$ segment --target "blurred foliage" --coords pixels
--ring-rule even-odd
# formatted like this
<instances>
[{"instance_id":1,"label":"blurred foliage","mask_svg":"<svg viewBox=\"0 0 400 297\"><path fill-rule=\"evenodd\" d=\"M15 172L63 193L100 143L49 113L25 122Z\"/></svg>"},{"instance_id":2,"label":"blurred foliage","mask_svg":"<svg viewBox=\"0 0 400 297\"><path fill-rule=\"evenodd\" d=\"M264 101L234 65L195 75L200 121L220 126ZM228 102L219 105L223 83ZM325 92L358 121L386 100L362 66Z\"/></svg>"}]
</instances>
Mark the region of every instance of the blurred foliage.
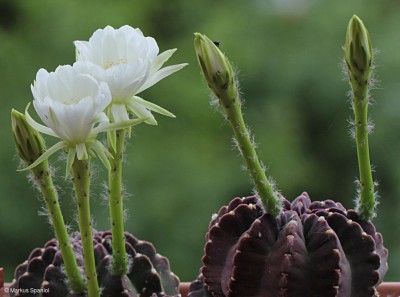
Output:
<instances>
[{"instance_id":1,"label":"blurred foliage","mask_svg":"<svg viewBox=\"0 0 400 297\"><path fill-rule=\"evenodd\" d=\"M400 170L399 157L400 67L399 2L394 0L315 1L311 0L188 1L184 0L108 1L0 0L0 138L2 142L0 149L0 266L5 267L7 280L11 280L14 267L25 259L33 248L44 244L53 235L46 218L38 216L43 205L40 196L23 173L15 171L19 165L10 131L10 109L15 108L22 112L31 99L30 86L39 68L53 70L60 64L74 63L73 40L87 40L96 29L110 25L117 27L126 24L141 28L144 34L155 37L162 51L174 47L179 49L169 63L189 62L189 66L146 91L142 96L172 111L177 115L176 119L158 117L158 127L142 125L136 128L127 149L125 176L126 191L131 194L126 204L128 214L127 229L139 238L153 242L160 253L169 257L173 270L186 282L196 277L200 267L205 232L212 214L234 197L252 194L252 186L246 173L240 169L240 160L230 143L231 131L220 115L209 106L207 87L201 78L193 48L193 32L201 32L221 42L221 47L237 67L245 104L245 115L259 145L258 151L283 194L290 200L306 190L315 201L330 198L340 201L348 208L353 207L355 194L354 180L358 177L355 145L348 132L348 120L352 115L346 93L349 89L341 69L346 26L351 16L356 13L363 19L370 32L373 46L379 49L376 72L379 83L373 93L376 103L370 113L376 125L375 133L370 138L371 156L376 168L375 178L380 182L380 202L376 224L378 230L383 233L386 247L390 250L388 281L400 280L400 244L396 234L400 223ZM96 229L109 229L107 205L103 202L105 173L98 161L95 165L92 200L93 213ZM73 229L77 229L71 183L63 178L64 161L53 157L52 162L58 173L57 181L65 217ZM54 139L47 138L48 144L54 143Z\"/></svg>"}]
</instances>

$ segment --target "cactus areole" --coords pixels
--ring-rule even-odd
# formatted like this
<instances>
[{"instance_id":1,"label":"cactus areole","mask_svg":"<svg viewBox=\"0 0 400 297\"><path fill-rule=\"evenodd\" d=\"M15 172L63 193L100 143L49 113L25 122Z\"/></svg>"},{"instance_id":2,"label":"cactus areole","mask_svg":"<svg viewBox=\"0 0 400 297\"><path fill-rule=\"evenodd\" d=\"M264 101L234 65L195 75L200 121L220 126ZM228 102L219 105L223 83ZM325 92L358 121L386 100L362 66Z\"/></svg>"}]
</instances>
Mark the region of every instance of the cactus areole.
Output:
<instances>
[{"instance_id":1,"label":"cactus areole","mask_svg":"<svg viewBox=\"0 0 400 297\"><path fill-rule=\"evenodd\" d=\"M126 250L130 260L129 272L125 275L119 277L111 272L112 257L111 236L111 231L101 232L93 231L93 238L94 250L98 279L102 297L134 297L138 296L145 297L158 297L179 296L179 279L170 271L168 259L158 254L151 243L139 240L129 233L125 233L125 240ZM64 270L62 256L57 241L54 239L47 242L43 248L37 248L32 251L27 261L16 267L15 278L9 289L10 296L73 297L85 297L87 293L77 294L71 293ZM76 232L72 238L73 247L77 257L78 264L83 269L82 245L79 232Z\"/></svg>"},{"instance_id":2,"label":"cactus areole","mask_svg":"<svg viewBox=\"0 0 400 297\"><path fill-rule=\"evenodd\" d=\"M381 283L386 272L388 251L383 245L382 237L371 222L362 220L354 210L346 210L342 205L331 200L311 202L307 193L303 193L291 203L282 197L281 198L283 208L279 216L275 217L263 211L258 197L254 196L234 199L228 205L221 208L218 214L213 217L206 236L205 254L203 260L202 274L199 279L192 283L190 297L225 296L234 297L253 296L262 297L323 296L358 297L377 296L376 287Z\"/></svg>"}]
</instances>

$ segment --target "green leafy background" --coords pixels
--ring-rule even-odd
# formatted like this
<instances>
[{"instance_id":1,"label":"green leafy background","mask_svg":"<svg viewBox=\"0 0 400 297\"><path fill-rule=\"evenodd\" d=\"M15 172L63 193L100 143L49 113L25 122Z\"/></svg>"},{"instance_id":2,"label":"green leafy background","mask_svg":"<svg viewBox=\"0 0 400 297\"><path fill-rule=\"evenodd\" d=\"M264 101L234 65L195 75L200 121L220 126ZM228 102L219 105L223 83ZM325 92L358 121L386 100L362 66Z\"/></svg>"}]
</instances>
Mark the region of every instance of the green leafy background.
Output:
<instances>
[{"instance_id":1,"label":"green leafy background","mask_svg":"<svg viewBox=\"0 0 400 297\"><path fill-rule=\"evenodd\" d=\"M298 0L198 1L176 0L117 1L0 0L0 266L5 268L6 281L11 281L14 267L25 260L33 248L41 246L53 236L46 217L38 215L44 207L40 196L22 172L15 172L19 165L10 130L10 109L15 108L22 111L31 99L30 86L39 68L53 70L59 65L73 63L75 56L73 40L87 40L96 29L110 25L117 27L127 24L141 28L144 34L155 37L161 50L179 48L169 63L189 62L189 66L143 93L142 97L161 105L177 115L176 120L158 116L159 126L137 125L127 148L124 181L129 198L126 202L127 214L126 229L142 239L153 242L159 253L169 257L173 271L185 282L195 278L200 267L205 234L211 215L232 198L252 194L252 185L246 173L240 169L241 161L232 146L229 126L209 104L209 92L200 74L193 48L193 32L201 32L221 42L221 46L236 66L245 103L245 116L256 137L259 154L284 195L291 200L306 190L313 200L335 199L349 208L353 207L356 189L354 182L358 175L354 142L349 135L349 120L352 114L346 94L349 88L341 69L346 26L353 13L359 15L368 27L374 47L378 49L376 73L379 83L373 93L375 104L370 113L376 125L375 133L370 137L371 155L376 170L375 177L379 182L380 202L375 226L384 236L386 246L390 251L388 281L400 280L400 246L398 238L400 214L400 74L400 13L398 0L358 0L350 1ZM106 174L99 161L94 163L94 178L92 192L93 217L97 230L109 229L107 206L103 199ZM60 197L66 221L76 230L76 215L71 183L63 178L64 160L53 156L51 162L56 171ZM46 138L49 146L55 139Z\"/></svg>"}]
</instances>

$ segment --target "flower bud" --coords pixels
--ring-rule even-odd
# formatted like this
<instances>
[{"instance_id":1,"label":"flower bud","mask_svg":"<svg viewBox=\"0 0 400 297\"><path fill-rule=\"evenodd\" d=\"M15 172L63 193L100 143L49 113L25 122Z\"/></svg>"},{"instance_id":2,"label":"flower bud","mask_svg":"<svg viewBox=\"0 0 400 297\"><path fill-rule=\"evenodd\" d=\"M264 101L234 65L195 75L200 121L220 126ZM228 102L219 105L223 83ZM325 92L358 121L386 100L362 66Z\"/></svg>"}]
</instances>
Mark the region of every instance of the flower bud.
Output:
<instances>
[{"instance_id":1,"label":"flower bud","mask_svg":"<svg viewBox=\"0 0 400 297\"><path fill-rule=\"evenodd\" d=\"M207 37L199 33L195 33L195 39L194 44L200 66L209 86L213 91L216 95L221 94L221 91L226 91L234 81L234 72L231 65L226 57L221 51L216 44Z\"/></svg>"},{"instance_id":2,"label":"flower bud","mask_svg":"<svg viewBox=\"0 0 400 297\"><path fill-rule=\"evenodd\" d=\"M12 109L11 113L12 127L12 131L17 150L21 159L28 165L32 164L36 160L45 152L45 144L44 140L40 134L28 124L25 115L13 109Z\"/></svg>"},{"instance_id":3,"label":"flower bud","mask_svg":"<svg viewBox=\"0 0 400 297\"><path fill-rule=\"evenodd\" d=\"M345 59L351 73L356 76L361 75L369 75L370 70L373 57L373 51L371 45L369 34L366 28L361 19L354 15L351 19L348 25L346 37L345 50Z\"/></svg>"}]
</instances>

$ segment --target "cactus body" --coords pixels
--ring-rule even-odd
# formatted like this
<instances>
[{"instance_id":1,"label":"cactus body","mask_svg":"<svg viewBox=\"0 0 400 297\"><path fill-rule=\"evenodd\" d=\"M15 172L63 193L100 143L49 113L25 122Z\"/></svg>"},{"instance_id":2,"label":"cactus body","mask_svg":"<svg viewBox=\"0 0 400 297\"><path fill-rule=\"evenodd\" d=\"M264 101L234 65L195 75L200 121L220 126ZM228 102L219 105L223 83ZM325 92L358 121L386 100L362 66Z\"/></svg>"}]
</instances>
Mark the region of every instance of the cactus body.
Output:
<instances>
[{"instance_id":1,"label":"cactus body","mask_svg":"<svg viewBox=\"0 0 400 297\"><path fill-rule=\"evenodd\" d=\"M151 243L139 240L129 233L125 233L125 239L126 249L131 262L128 274L123 276L116 276L111 273L111 262L112 258L111 231L101 232L93 231L93 237L94 251L99 284L101 288L101 297L131 297L142 296L146 297L179 296L179 279L169 270L169 262L166 258L159 255ZM62 264L63 260L55 239L47 242L43 248L37 248L32 251L27 261L21 264L16 268L14 280L10 288L10 293L19 292L16 296L67 297L85 297L85 294L78 295L70 292ZM82 248L80 234L75 232L72 239L73 248L77 256L78 265L83 269ZM36 294L32 294L32 289L37 289Z\"/></svg>"},{"instance_id":2,"label":"cactus body","mask_svg":"<svg viewBox=\"0 0 400 297\"><path fill-rule=\"evenodd\" d=\"M260 297L285 297L304 296L315 297L319 296L356 297L376 296L376 286L381 283L386 272L388 251L384 248L381 234L376 232L374 225L369 221L362 221L355 211L345 209L341 204L330 200L311 202L306 192L290 203L282 197L283 210L277 218L261 210L259 198L253 196L233 199L228 206L223 207L211 222L206 237L205 253L203 260L202 276L192 284L192 290L189 296L194 297L208 296L209 292L216 297L241 297L245 296ZM204 279L206 290L202 290L199 284Z\"/></svg>"}]
</instances>

